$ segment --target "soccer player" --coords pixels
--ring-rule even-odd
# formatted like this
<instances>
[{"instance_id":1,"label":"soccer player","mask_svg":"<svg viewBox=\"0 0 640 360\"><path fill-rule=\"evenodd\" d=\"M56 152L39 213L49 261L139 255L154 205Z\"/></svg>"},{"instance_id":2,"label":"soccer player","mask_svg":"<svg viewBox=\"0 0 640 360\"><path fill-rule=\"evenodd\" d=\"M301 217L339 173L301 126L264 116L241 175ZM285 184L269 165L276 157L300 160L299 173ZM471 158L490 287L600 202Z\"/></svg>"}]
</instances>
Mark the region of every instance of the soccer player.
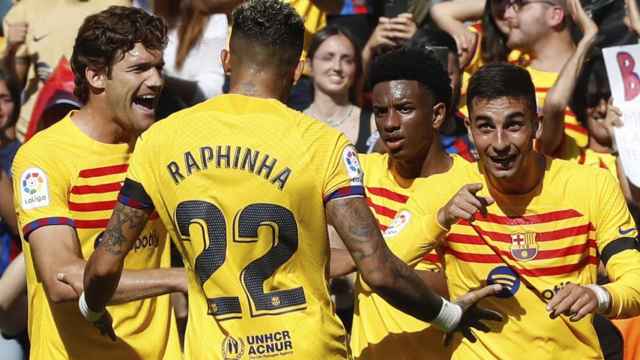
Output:
<instances>
[{"instance_id":1,"label":"soccer player","mask_svg":"<svg viewBox=\"0 0 640 360\"><path fill-rule=\"evenodd\" d=\"M387 152L383 154L376 153L360 155L368 204L375 216L381 231L385 231L398 213L397 223L403 221L403 214L398 212L405 206L420 178L443 173L462 166L473 166L457 155L449 156L443 148L439 139L439 129L446 120L452 96L448 74L433 53L417 48L408 48L391 51L376 58L371 67L370 78L373 106L377 128ZM449 359L450 351L442 345L442 332L430 325L396 309L371 290L358 275L355 291L356 295L354 317L350 345L354 359ZM410 264L418 269L432 287L446 294L446 284L441 269L438 255L433 250L421 264ZM355 264L348 255L331 258L332 273L335 261L344 260L350 265L350 270L355 270Z\"/></svg>"},{"instance_id":2,"label":"soccer player","mask_svg":"<svg viewBox=\"0 0 640 360\"><path fill-rule=\"evenodd\" d=\"M640 254L636 247L637 230L616 180L605 170L547 158L533 150L533 142L541 135L541 123L536 114L535 89L528 73L523 69L509 64L496 64L483 67L471 78L468 101L471 117L466 121L480 156L479 169L469 168L448 178L432 176L422 182L406 206L411 219L397 235L386 240L394 250L404 242L414 242L411 246L402 245L403 252L394 252L404 259L420 258L428 248L439 245L445 247L445 266L449 293L454 298L481 282L505 284L498 297L485 299L483 304L505 315L507 320L487 333L478 334L475 344L463 338L454 349L453 359L502 359L520 357L525 343L528 358L561 358L600 359L602 354L592 322L593 314L600 313L610 317L628 317L640 314ZM599 261L604 264L611 282L603 286L595 286ZM451 191L450 181L454 177L467 183L450 201L443 200ZM442 189L440 198L417 196L435 188ZM413 221L429 218L433 221Z\"/></svg>"},{"instance_id":3,"label":"soccer player","mask_svg":"<svg viewBox=\"0 0 640 360\"><path fill-rule=\"evenodd\" d=\"M239 358L243 356L286 357L301 359L341 359L347 357L345 331L332 309L327 286L329 252L326 218L335 227L354 257L364 280L393 305L449 331L478 325L479 318L496 318L496 314L472 307L461 318L459 313L480 298L500 290L501 286L485 287L467 295L455 306L429 290L414 272L390 253L363 198L362 173L354 147L337 131L282 104L302 68L300 61L304 32L302 20L292 7L277 0L249 0L234 11L230 48L221 55L225 69L231 74L230 93L178 113L152 126L139 139L115 210L102 242L88 263L85 273L85 295L78 304L88 319L100 317L118 282L123 262L141 228L155 208L176 241L189 269L189 319L186 335L185 357L192 359Z\"/></svg>"},{"instance_id":4,"label":"soccer player","mask_svg":"<svg viewBox=\"0 0 640 360\"><path fill-rule=\"evenodd\" d=\"M164 269L170 266L169 241L156 213L151 215L148 224L140 229L132 245L134 249L124 265L125 270L112 302L120 304L109 308L120 339L113 344L82 318L76 304L82 290L82 273L87 259L99 242L112 210L127 169L129 156L138 135L154 122L154 110L162 85L162 52L166 42L166 27L162 20L139 9L126 7L112 7L86 19L78 32L71 61L76 81L76 95L86 104L79 110L73 112L23 145L17 153L12 170L15 203L26 261L29 304L28 324L32 359L175 359L181 356L176 328L171 309L169 296L154 296L186 290L187 279L183 269Z\"/></svg>"}]
</instances>

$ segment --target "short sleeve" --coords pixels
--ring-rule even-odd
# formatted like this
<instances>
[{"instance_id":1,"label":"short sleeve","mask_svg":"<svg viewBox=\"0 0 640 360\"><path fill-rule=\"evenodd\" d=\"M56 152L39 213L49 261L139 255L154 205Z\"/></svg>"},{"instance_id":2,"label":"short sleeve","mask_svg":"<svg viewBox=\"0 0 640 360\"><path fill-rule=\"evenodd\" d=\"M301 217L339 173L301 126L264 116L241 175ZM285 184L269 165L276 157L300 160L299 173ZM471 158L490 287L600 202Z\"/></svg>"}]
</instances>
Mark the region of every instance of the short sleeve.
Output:
<instances>
[{"instance_id":1,"label":"short sleeve","mask_svg":"<svg viewBox=\"0 0 640 360\"><path fill-rule=\"evenodd\" d=\"M70 189L70 181L71 177L66 168L60 166L61 162L55 162L55 154L43 154L34 147L27 144L19 149L12 166L12 177L14 196L14 203L18 219L18 225L26 242L30 233L39 228L48 225L64 225L75 226L68 205L68 196Z\"/></svg>"},{"instance_id":2,"label":"short sleeve","mask_svg":"<svg viewBox=\"0 0 640 360\"><path fill-rule=\"evenodd\" d=\"M118 197L118 201L124 205L138 209L153 210L154 206L151 198L148 194L153 193L154 184L150 164L151 164L150 153L152 151L150 141L147 141L147 137L140 136L136 142L136 146L130 158L128 171L122 188Z\"/></svg>"},{"instance_id":3,"label":"short sleeve","mask_svg":"<svg viewBox=\"0 0 640 360\"><path fill-rule=\"evenodd\" d=\"M407 264L414 266L421 262L425 255L431 253L437 246L439 240L447 231L438 224L436 217L437 211L431 211L431 209L426 209L415 200L415 192L414 196L410 198L405 207L399 211L390 225L383 233L386 242L392 252Z\"/></svg>"},{"instance_id":4,"label":"short sleeve","mask_svg":"<svg viewBox=\"0 0 640 360\"><path fill-rule=\"evenodd\" d=\"M350 144L344 135L340 134L336 145L331 153L325 178L323 193L324 202L340 198L353 197L364 197L365 193L363 185L363 178L364 174L358 158L357 152L354 146Z\"/></svg>"}]
</instances>

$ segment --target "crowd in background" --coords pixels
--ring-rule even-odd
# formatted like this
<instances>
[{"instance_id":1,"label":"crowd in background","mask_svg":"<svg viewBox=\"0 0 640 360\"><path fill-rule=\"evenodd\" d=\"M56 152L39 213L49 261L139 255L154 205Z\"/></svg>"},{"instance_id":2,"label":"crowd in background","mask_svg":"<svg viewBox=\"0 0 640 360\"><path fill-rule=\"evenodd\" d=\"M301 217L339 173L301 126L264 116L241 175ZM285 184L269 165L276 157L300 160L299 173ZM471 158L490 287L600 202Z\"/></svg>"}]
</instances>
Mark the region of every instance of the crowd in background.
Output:
<instances>
[{"instance_id":1,"label":"crowd in background","mask_svg":"<svg viewBox=\"0 0 640 360\"><path fill-rule=\"evenodd\" d=\"M436 1L421 0L287 0L304 18L306 31L303 75L294 87L287 105L344 132L360 153L384 152L375 123L367 81L369 66L374 58L391 49L406 46L428 49L438 57L451 79L452 103L440 132L443 148L472 162L477 158L463 122L467 112L465 97L468 78L484 64L508 62L527 68L535 84L540 116L544 116L544 133L536 148L547 155L607 169L618 179L632 214L639 215L640 192L626 177L619 160L612 128L622 125L621 112L613 105L601 48L638 43L640 16L636 0L589 0L580 2L553 0L467 0ZM0 4L0 14L4 19L0 45L3 56L0 72L0 328L0 352L2 359L22 359L28 355L26 284L10 184L11 162L20 145L83 104L72 94L75 84L69 63L76 34L85 17L113 5L137 6L161 16L169 26L169 41L164 53L164 74L166 81L157 112L159 120L175 112L224 93L228 88L228 77L223 68L220 53L226 46L229 24L228 15L243 0L77 0L2 0ZM332 287L339 314L348 329L353 311L352 280L340 278L333 281ZM635 359L640 335L640 320L615 321L609 331L618 332L625 340L625 359ZM535 2L548 7L562 2L566 9L540 19L527 13ZM184 324L186 316L185 295L175 294L173 302L178 320ZM333 248L343 246L336 232L329 228Z\"/></svg>"}]
</instances>

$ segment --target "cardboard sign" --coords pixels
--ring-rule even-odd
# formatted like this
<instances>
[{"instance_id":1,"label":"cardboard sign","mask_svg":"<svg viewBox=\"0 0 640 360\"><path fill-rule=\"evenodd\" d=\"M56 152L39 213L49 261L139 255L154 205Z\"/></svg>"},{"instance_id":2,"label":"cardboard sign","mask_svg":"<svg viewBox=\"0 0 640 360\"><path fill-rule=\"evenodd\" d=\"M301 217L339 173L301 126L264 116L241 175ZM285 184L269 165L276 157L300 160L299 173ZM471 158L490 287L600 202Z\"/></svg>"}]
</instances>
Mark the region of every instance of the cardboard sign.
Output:
<instances>
[{"instance_id":1,"label":"cardboard sign","mask_svg":"<svg viewBox=\"0 0 640 360\"><path fill-rule=\"evenodd\" d=\"M640 187L640 45L630 45L603 49L603 53L613 100L615 106L619 107L623 114L622 119L624 126L614 129L614 135L623 169L627 177L636 187Z\"/></svg>"}]
</instances>

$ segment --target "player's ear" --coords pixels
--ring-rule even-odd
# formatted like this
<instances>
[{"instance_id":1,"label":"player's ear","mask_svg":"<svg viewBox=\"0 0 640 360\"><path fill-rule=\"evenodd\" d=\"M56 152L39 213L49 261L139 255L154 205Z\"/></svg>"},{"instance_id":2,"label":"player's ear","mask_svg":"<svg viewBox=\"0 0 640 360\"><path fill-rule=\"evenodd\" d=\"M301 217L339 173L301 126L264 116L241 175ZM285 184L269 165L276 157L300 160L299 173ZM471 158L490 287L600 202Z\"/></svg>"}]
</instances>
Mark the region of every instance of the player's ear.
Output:
<instances>
[{"instance_id":1,"label":"player's ear","mask_svg":"<svg viewBox=\"0 0 640 360\"><path fill-rule=\"evenodd\" d=\"M295 85L302 75L304 70L305 62L305 60L304 59L300 59L294 71L293 82L294 86Z\"/></svg>"},{"instance_id":2,"label":"player's ear","mask_svg":"<svg viewBox=\"0 0 640 360\"><path fill-rule=\"evenodd\" d=\"M533 118L534 124L533 123L534 133L534 138L539 141L541 138L543 131L543 115L541 114L537 114L536 112L534 119Z\"/></svg>"},{"instance_id":3,"label":"player's ear","mask_svg":"<svg viewBox=\"0 0 640 360\"><path fill-rule=\"evenodd\" d=\"M106 87L107 73L108 70L106 68L99 70L89 67L85 67L85 77L91 88L101 92Z\"/></svg>"},{"instance_id":4,"label":"player's ear","mask_svg":"<svg viewBox=\"0 0 640 360\"><path fill-rule=\"evenodd\" d=\"M445 104L441 102L437 103L437 105L436 103L432 109L433 115L433 128L435 129L439 129L443 124L446 120L447 116L447 109Z\"/></svg>"},{"instance_id":5,"label":"player's ear","mask_svg":"<svg viewBox=\"0 0 640 360\"><path fill-rule=\"evenodd\" d=\"M225 74L228 75L231 73L231 58L229 50L225 49L222 49L220 55L221 62Z\"/></svg>"}]
</instances>

